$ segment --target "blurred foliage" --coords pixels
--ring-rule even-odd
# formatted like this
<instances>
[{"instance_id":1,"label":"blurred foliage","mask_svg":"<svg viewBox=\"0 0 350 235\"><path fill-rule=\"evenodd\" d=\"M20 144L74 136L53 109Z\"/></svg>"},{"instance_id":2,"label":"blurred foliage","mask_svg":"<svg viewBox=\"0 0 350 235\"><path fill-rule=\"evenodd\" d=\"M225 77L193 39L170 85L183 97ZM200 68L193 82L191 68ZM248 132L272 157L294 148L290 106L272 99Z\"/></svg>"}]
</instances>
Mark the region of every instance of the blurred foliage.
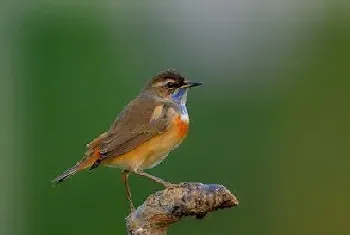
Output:
<instances>
[{"instance_id":1,"label":"blurred foliage","mask_svg":"<svg viewBox=\"0 0 350 235\"><path fill-rule=\"evenodd\" d=\"M214 234L220 232L227 234L350 234L347 222L350 208L349 163L350 113L349 109L350 93L349 67L350 55L350 7L346 2L324 1L280 1L158 2L136 4L120 2L104 4L61 4L57 2L43 4L35 3L20 7L14 49L18 91L16 95L18 124L15 131L20 133L23 143L17 153L21 189L17 196L22 229L16 229L20 234L124 234L128 208L119 169L103 169L81 173L58 187L51 188L50 180L80 159L84 151L84 145L106 129L129 100L136 96L146 80L159 71L168 68L177 68L193 80L203 81L205 85L190 92L188 105L191 118L191 130L187 140L160 165L149 171L156 175L165 178L172 182L193 181L222 183L232 190L240 200L240 207L211 214L203 221L187 220L172 227L169 234ZM151 193L161 188L157 185L139 177L131 176L131 186L135 202L139 204Z\"/></svg>"}]
</instances>

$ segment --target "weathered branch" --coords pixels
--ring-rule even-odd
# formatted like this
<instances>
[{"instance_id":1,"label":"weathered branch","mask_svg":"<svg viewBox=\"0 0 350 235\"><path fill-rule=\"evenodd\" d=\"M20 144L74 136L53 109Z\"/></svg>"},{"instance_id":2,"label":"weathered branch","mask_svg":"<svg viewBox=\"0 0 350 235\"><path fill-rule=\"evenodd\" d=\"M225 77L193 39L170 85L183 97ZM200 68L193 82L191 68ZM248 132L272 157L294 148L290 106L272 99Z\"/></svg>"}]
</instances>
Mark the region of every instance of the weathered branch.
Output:
<instances>
[{"instance_id":1,"label":"weathered branch","mask_svg":"<svg viewBox=\"0 0 350 235\"><path fill-rule=\"evenodd\" d=\"M179 187L164 189L166 190L159 191L149 196L145 202L127 217L126 222L128 234L133 235L162 235L167 234L167 231L170 225L181 220L185 216L195 216L199 219L204 218L207 213L220 209L227 208L238 205L237 199L223 185L194 183L182 183L177 186Z\"/></svg>"}]
</instances>

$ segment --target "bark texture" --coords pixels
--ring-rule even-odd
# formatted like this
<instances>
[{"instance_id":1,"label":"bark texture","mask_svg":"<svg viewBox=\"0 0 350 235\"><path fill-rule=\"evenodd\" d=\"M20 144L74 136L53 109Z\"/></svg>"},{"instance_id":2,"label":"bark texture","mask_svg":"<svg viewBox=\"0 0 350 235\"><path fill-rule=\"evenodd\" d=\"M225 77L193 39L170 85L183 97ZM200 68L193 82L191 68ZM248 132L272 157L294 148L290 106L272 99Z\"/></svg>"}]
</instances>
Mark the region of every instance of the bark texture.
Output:
<instances>
[{"instance_id":1,"label":"bark texture","mask_svg":"<svg viewBox=\"0 0 350 235\"><path fill-rule=\"evenodd\" d=\"M126 218L126 222L127 230L129 235L165 235L170 225L181 220L185 216L194 216L198 219L204 218L207 213L220 209L227 208L238 205L238 202L234 195L222 185L213 184L191 183L182 183L173 188L168 188L157 192L149 196L146 201Z\"/></svg>"}]
</instances>

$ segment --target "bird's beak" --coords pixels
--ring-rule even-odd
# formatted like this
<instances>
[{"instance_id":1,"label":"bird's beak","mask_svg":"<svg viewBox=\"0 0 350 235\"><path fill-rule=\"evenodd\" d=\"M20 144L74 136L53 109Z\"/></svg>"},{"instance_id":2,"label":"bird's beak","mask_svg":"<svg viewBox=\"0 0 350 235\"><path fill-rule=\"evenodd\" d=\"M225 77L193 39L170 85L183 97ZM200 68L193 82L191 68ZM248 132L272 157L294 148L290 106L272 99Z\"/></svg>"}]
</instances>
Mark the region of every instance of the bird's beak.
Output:
<instances>
[{"instance_id":1,"label":"bird's beak","mask_svg":"<svg viewBox=\"0 0 350 235\"><path fill-rule=\"evenodd\" d=\"M180 88L188 88L197 86L202 85L202 84L203 83L199 82L186 81L185 84Z\"/></svg>"}]
</instances>

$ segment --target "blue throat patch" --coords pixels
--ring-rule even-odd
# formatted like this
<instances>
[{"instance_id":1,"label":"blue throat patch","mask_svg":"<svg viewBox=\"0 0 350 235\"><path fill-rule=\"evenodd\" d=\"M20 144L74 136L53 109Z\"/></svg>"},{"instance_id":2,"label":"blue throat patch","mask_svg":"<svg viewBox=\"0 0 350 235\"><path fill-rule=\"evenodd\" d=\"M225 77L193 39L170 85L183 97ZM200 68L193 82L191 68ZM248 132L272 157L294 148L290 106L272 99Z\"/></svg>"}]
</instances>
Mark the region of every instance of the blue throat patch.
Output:
<instances>
[{"instance_id":1,"label":"blue throat patch","mask_svg":"<svg viewBox=\"0 0 350 235\"><path fill-rule=\"evenodd\" d=\"M181 104L182 103L182 99L185 94L186 96L187 88L180 88L175 92L177 93L175 93L171 96L173 101L174 101Z\"/></svg>"},{"instance_id":2,"label":"blue throat patch","mask_svg":"<svg viewBox=\"0 0 350 235\"><path fill-rule=\"evenodd\" d=\"M187 109L185 105L181 105L181 110L182 114L188 114L188 113Z\"/></svg>"},{"instance_id":3,"label":"blue throat patch","mask_svg":"<svg viewBox=\"0 0 350 235\"><path fill-rule=\"evenodd\" d=\"M181 111L183 114L187 114L186 101L187 100L183 100L183 98L187 93L187 88L179 88L176 93L175 93L171 96L173 101L177 102L179 105L180 103Z\"/></svg>"}]
</instances>

